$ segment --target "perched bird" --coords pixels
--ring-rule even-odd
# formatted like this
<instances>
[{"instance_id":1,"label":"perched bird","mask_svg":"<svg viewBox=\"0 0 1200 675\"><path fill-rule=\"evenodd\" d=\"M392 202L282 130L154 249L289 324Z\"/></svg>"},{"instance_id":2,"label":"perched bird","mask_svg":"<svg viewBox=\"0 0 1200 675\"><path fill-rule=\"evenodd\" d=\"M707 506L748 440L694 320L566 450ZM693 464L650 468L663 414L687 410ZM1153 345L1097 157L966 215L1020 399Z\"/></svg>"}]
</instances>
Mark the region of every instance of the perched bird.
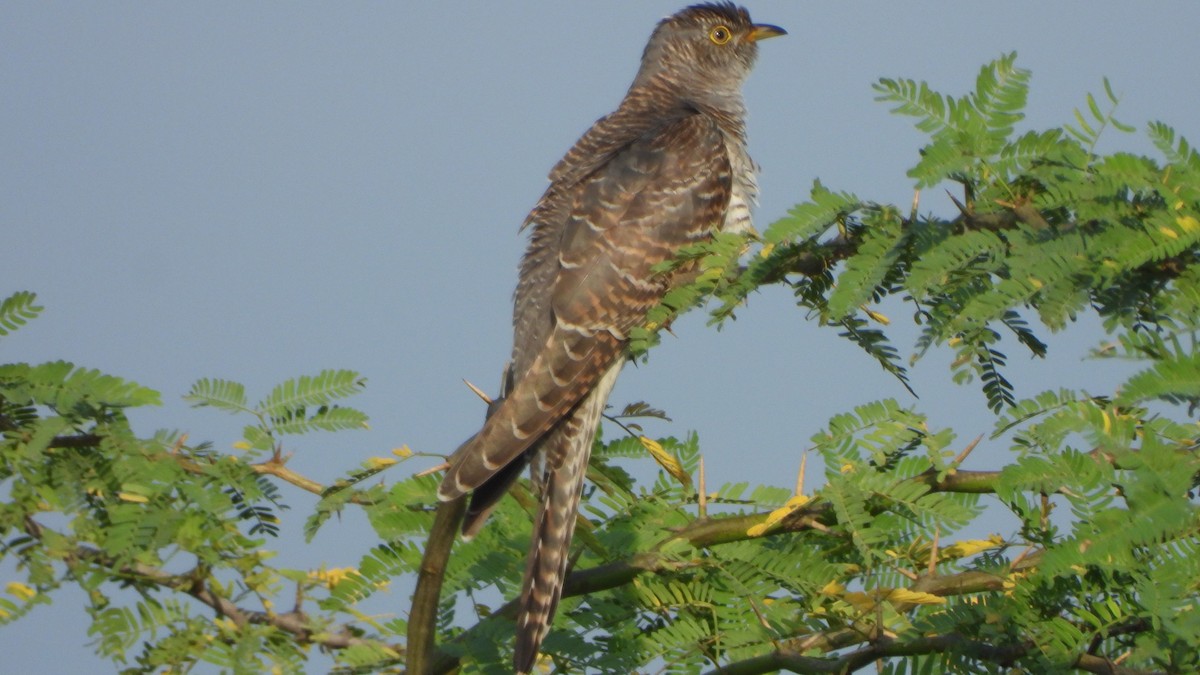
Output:
<instances>
[{"instance_id":1,"label":"perched bird","mask_svg":"<svg viewBox=\"0 0 1200 675\"><path fill-rule=\"evenodd\" d=\"M758 41L786 33L777 26L752 23L746 10L729 3L693 5L659 22L648 42L636 77L617 110L597 121L551 170L549 186L521 227L531 231L515 294L513 350L501 398L494 403L482 428L453 453L438 496L447 501L473 491L463 528L464 535L473 535L527 464L541 497L521 595L514 666L521 674L530 671L559 602L585 472L601 413L623 363L629 334L680 278L653 271L656 265L673 257L680 248L703 240L716 231L750 231L750 208L756 197L755 165L747 154L742 86L756 58Z\"/></svg>"}]
</instances>

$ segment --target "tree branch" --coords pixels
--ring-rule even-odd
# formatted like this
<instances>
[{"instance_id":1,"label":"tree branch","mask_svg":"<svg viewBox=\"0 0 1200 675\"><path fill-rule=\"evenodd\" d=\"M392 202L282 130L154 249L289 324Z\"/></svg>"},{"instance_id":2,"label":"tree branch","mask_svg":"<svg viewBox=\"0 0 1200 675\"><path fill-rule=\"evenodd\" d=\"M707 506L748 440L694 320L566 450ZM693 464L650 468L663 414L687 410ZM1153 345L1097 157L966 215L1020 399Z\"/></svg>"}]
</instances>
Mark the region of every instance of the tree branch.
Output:
<instances>
[{"instance_id":1,"label":"tree branch","mask_svg":"<svg viewBox=\"0 0 1200 675\"><path fill-rule=\"evenodd\" d=\"M213 592L200 580L193 576L168 573L159 568L142 563L122 563L102 551L84 546L78 546L64 555L64 561L70 568L80 563L106 568L115 576L183 593L214 610L220 616L227 617L240 627L249 624L269 625L290 634L299 644L315 644L328 649L341 649L372 641L356 638L346 625L335 631L322 631L317 638L310 628L307 615L298 610L282 614L241 608L232 601ZM32 537L42 541L47 529L31 518L26 518L24 530ZM56 534L66 540L66 535Z\"/></svg>"},{"instance_id":2,"label":"tree branch","mask_svg":"<svg viewBox=\"0 0 1200 675\"><path fill-rule=\"evenodd\" d=\"M793 646L782 646L769 653L718 667L705 675L755 675L785 670L795 673L851 673L883 658L952 652L1002 665L1010 664L1034 651L1037 647L1031 643L1012 645L993 645L975 640L957 633L920 637L910 640L900 640L884 636L877 639L867 646L834 658L806 656ZM1102 675L1149 675L1159 671L1147 671L1125 668L1106 659L1082 653L1071 666L1078 669ZM836 649L864 640L866 633L851 629L841 629L831 634L825 647Z\"/></svg>"},{"instance_id":3,"label":"tree branch","mask_svg":"<svg viewBox=\"0 0 1200 675\"><path fill-rule=\"evenodd\" d=\"M699 549L765 536L774 536L824 527L823 520L832 525L833 510L828 503L816 502L803 507L761 535L748 535L750 529L767 521L771 513L758 513L696 520L660 541L649 550L635 554L625 559L570 573L564 581L563 598L585 595L626 585L642 574L673 571L679 568L674 558L660 551L676 549L675 544L686 540L692 547ZM1002 590L1005 579L1000 575L977 571L967 571L947 576L923 577L913 586L913 590L943 596L950 596ZM412 673L439 675L453 671L459 664L459 657L438 649L430 658L424 671L408 670ZM846 636L835 638L822 634L820 642L833 649L860 641L866 633L852 631L858 639L841 645L838 640L847 640ZM514 599L497 609L485 622L495 617L515 618L518 601ZM1031 569L1039 563L1042 553L1036 552L1024 557L1013 566L1014 570ZM460 644L469 641L474 634L485 629L483 621L457 636L452 642ZM996 472L959 472L965 474L990 474ZM773 668L768 669L746 672L770 672ZM905 611L906 606L897 606L898 611ZM956 487L951 481L945 487ZM772 656L765 662L774 663Z\"/></svg>"},{"instance_id":4,"label":"tree branch","mask_svg":"<svg viewBox=\"0 0 1200 675\"><path fill-rule=\"evenodd\" d=\"M438 604L449 556L467 507L467 495L439 504L425 549L414 592L408 624L407 645L407 672L413 675L421 675L432 672L431 665L435 647Z\"/></svg>"},{"instance_id":5,"label":"tree branch","mask_svg":"<svg viewBox=\"0 0 1200 675\"><path fill-rule=\"evenodd\" d=\"M58 436L52 439L48 447L53 448L74 449L95 447L101 442L102 438L99 434L86 433L85 434Z\"/></svg>"},{"instance_id":6,"label":"tree branch","mask_svg":"<svg viewBox=\"0 0 1200 675\"><path fill-rule=\"evenodd\" d=\"M840 261L849 258L857 252L860 242L858 237L843 235L839 235L804 251L794 245L789 252L783 255L782 266L760 279L761 284L776 283L784 280L787 274L796 273L811 277L821 275Z\"/></svg>"},{"instance_id":7,"label":"tree branch","mask_svg":"<svg viewBox=\"0 0 1200 675\"><path fill-rule=\"evenodd\" d=\"M679 569L677 557L664 553L683 541L696 550L738 541L817 529L824 531L837 523L831 505L818 499L793 512L761 534L749 535L754 527L767 522L770 512L699 518L660 540L655 546L624 559L573 572L565 580L563 597L579 596L624 586L643 573L663 573ZM725 674L770 672L782 669L798 672L848 672L880 658L944 651L949 646L990 661L1001 656L958 635L943 635L902 642L880 637L864 648L833 658L802 655L815 647L830 651L864 643L877 633L872 629L837 629L792 639L767 654L724 666L718 672ZM465 498L439 505L421 567L409 617L407 645L388 645L407 656L407 673L426 675L447 673L459 666L459 658L436 647L437 612L446 565L466 504ZM101 551L80 546L71 555L76 560L108 568L118 575L187 594L238 625L267 624L289 633L298 641L336 650L371 641L355 637L346 626L315 639L306 615L298 609L284 614L244 609L213 592L193 576L174 575L141 563L122 564ZM924 576L917 579L912 590L944 596L997 591L1003 589L1004 577L980 571L968 571L946 576ZM932 469L908 480L926 484L932 492L993 493L1001 472L952 470L941 477ZM270 475L319 496L327 492L327 486L288 469L279 457L248 465L256 473ZM1097 673L1134 673L1087 653L1080 657L1079 668ZM99 441L87 435L55 438L56 447L86 447ZM172 457L190 473L205 473L204 466L192 458L172 453ZM1036 567L1041 551L1016 560L1013 570ZM485 627L486 619L461 633L452 643L462 644ZM498 609L492 616L514 618L518 604L514 599ZM40 538L41 527L30 520L30 533ZM896 603L896 611L907 612L912 606ZM1019 652L1010 661L1024 654L1026 647L1008 647ZM1107 456L1096 456L1099 461L1114 461Z\"/></svg>"}]
</instances>

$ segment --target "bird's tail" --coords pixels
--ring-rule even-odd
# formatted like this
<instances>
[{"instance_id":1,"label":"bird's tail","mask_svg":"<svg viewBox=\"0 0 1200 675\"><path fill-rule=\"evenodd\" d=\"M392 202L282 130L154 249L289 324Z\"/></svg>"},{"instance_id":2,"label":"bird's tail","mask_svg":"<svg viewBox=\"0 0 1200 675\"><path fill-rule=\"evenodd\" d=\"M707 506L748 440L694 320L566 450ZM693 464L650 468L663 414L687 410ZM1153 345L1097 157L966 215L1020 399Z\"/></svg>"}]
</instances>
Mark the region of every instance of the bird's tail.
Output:
<instances>
[{"instance_id":1,"label":"bird's tail","mask_svg":"<svg viewBox=\"0 0 1200 675\"><path fill-rule=\"evenodd\" d=\"M561 596L569 558L570 545L578 512L578 507L587 467L599 422L610 392L623 363L621 358L601 379L579 406L542 441L533 470L541 489L542 497L534 529L520 598L514 659L516 673L529 673L535 664L541 644L549 631Z\"/></svg>"},{"instance_id":2,"label":"bird's tail","mask_svg":"<svg viewBox=\"0 0 1200 675\"><path fill-rule=\"evenodd\" d=\"M517 673L529 673L535 664L541 643L549 631L560 599L567 568L571 541L578 512L578 504L595 431L595 423L588 428L577 430L577 434L563 434L563 440L582 447L566 452L561 465L549 471L534 530L526 567L518 614L514 665ZM567 424L583 421L574 416Z\"/></svg>"}]
</instances>

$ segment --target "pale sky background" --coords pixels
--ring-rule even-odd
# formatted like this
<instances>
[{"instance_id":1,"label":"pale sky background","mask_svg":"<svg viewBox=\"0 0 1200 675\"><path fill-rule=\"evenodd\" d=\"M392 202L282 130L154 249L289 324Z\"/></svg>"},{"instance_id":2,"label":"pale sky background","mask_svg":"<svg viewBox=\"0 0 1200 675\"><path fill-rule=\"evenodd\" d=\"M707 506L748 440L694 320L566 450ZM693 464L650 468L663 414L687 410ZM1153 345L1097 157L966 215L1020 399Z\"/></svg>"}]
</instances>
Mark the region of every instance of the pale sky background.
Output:
<instances>
[{"instance_id":1,"label":"pale sky background","mask_svg":"<svg viewBox=\"0 0 1200 675\"><path fill-rule=\"evenodd\" d=\"M423 452L449 452L477 428L484 410L461 378L493 391L511 345L510 298L524 241L516 229L545 187L547 171L582 131L620 101L654 22L682 7L680 2L527 3L62 3L9 1L0 6L0 298L20 289L36 291L46 312L0 345L0 362L65 359L161 390L165 406L133 413L136 429L176 428L228 451L243 421L213 411L189 409L179 398L202 376L240 380L254 400L282 379L328 368L355 368L369 379L366 393L346 402L370 414L372 431L293 439L293 467L324 483L404 443ZM905 175L923 141L908 119L890 115L869 86L880 77L912 77L955 95L970 91L980 66L1010 50L1034 73L1025 130L1066 123L1107 75L1123 100L1116 117L1140 130L1133 136L1110 132L1099 149L1155 153L1141 130L1158 118L1200 143L1200 4L1091 2L763 2L749 6L755 20L784 26L791 35L762 44L758 67L746 87L751 151L761 166L760 230L806 196L813 179L871 200L908 204L913 184ZM961 445L993 424L977 386L953 386L944 352L930 356L912 373L917 402L867 356L795 310L789 292L774 288L757 296L722 333L707 329L700 313L679 322L645 367L627 368L611 399L616 406L642 399L667 410L675 422L647 425L654 436L699 431L712 485L733 480L790 486L808 440L833 414L884 396L919 405L937 427L954 426ZM92 655L81 593L71 591L0 632L4 671L17 673L110 672L114 666ZM1051 362L1032 362L1009 340L1010 376L1022 397L1062 385L1106 394L1120 381L1122 368L1080 360L1097 336L1091 320L1051 341ZM310 547L295 543L314 498L284 485L290 510L280 566L352 565L376 540L359 512L332 522ZM1003 443L985 443L967 466L996 469L1011 457ZM923 210L948 211L939 189L925 196ZM407 593L395 590L390 611L408 611ZM0 585L14 578L11 564L2 564Z\"/></svg>"}]
</instances>

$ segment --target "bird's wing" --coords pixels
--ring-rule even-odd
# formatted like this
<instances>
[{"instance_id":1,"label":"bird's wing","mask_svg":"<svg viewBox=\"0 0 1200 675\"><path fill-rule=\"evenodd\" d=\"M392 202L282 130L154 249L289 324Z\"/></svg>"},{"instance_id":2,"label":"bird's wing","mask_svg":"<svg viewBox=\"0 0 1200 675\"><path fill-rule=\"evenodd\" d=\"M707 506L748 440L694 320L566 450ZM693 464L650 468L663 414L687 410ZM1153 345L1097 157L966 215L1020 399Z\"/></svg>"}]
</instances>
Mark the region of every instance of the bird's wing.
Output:
<instances>
[{"instance_id":1,"label":"bird's wing","mask_svg":"<svg viewBox=\"0 0 1200 675\"><path fill-rule=\"evenodd\" d=\"M555 298L583 298L582 306L592 308L591 315L604 317L610 330L622 335L644 321L646 311L659 301L668 281L652 273L652 266L674 255L680 246L705 236L719 225L729 200L729 165L720 133L697 117L663 130L657 140L665 158L655 166L634 164L634 171L653 174L625 212L618 227L627 228L608 237L602 256L590 256L600 251L581 249L573 256L561 256L563 282L555 287ZM535 524L519 605L514 665L518 673L530 672L561 597L582 486L596 428L624 356L619 356L584 399L540 441L539 453L542 490L541 504ZM564 231L565 241L583 237L597 228L575 217ZM598 191L591 196L609 204L613 196ZM617 306L601 300L607 297L624 298Z\"/></svg>"},{"instance_id":2,"label":"bird's wing","mask_svg":"<svg viewBox=\"0 0 1200 675\"><path fill-rule=\"evenodd\" d=\"M561 200L564 216L559 223L535 223L534 239L558 252L547 264L555 265L551 290L545 295L549 324L538 342L525 347L532 356L525 370L514 372L514 387L478 433L457 449L439 491L440 499L451 499L479 486L528 449L569 413L620 357L629 331L640 324L665 291L668 279L651 271L655 265L672 257L681 247L701 239L719 227L731 193L731 168L721 131L711 117L687 113L635 138L589 174L555 194L553 185L546 197ZM526 339L518 323L516 341Z\"/></svg>"}]
</instances>

